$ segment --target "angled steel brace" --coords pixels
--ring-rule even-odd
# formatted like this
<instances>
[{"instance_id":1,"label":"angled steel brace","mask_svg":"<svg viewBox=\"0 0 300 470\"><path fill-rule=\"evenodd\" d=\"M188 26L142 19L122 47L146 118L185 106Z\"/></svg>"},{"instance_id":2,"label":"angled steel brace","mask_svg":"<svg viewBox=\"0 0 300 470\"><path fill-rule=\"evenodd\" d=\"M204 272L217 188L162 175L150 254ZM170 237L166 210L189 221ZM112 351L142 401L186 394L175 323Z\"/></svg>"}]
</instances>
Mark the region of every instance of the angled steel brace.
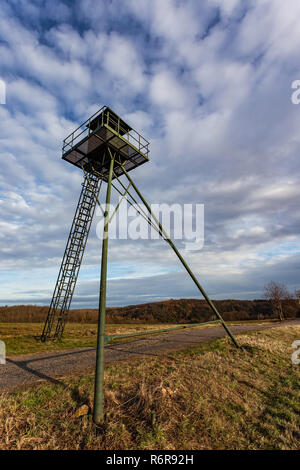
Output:
<instances>
[{"instance_id":1,"label":"angled steel brace","mask_svg":"<svg viewBox=\"0 0 300 470\"><path fill-rule=\"evenodd\" d=\"M156 223L159 228L161 235L165 235L165 239L171 247L192 279L214 313L217 317L227 333L230 337L236 347L240 347L233 335L215 306L191 270L171 239L165 231L159 221L153 213L150 206L144 198L139 190L135 184L122 164L120 164L128 180L136 192L147 209L152 218Z\"/></svg>"}]
</instances>

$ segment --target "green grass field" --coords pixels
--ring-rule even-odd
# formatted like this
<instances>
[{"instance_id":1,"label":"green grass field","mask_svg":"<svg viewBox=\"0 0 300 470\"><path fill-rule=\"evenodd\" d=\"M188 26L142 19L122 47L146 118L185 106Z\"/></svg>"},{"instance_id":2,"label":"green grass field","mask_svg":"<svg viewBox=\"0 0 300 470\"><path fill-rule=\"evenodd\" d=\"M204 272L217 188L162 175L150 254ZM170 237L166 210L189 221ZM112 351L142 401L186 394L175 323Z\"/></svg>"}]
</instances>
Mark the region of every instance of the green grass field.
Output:
<instances>
[{"instance_id":1,"label":"green grass field","mask_svg":"<svg viewBox=\"0 0 300 470\"><path fill-rule=\"evenodd\" d=\"M236 349L227 338L160 357L144 357L139 360L123 362L105 368L105 404L106 420L99 428L94 427L90 414L93 400L93 373L64 379L62 385L42 384L23 392L0 395L0 449L212 449L299 449L299 389L299 367L291 362L292 342L300 337L300 326L287 326L240 335L238 339L244 349Z\"/></svg>"}]
</instances>

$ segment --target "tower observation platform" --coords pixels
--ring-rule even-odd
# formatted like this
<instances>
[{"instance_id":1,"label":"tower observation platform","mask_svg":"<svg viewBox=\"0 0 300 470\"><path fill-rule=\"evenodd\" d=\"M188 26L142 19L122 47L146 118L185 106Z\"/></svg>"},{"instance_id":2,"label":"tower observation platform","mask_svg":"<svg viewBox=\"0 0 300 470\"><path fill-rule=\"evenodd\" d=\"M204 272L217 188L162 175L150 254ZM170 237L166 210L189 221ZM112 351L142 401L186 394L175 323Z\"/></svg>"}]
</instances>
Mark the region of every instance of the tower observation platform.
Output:
<instances>
[{"instance_id":1,"label":"tower observation platform","mask_svg":"<svg viewBox=\"0 0 300 470\"><path fill-rule=\"evenodd\" d=\"M149 142L123 120L113 111L109 107L104 106L87 120L65 139L63 143L62 158L72 164L89 173L99 177L107 182L110 163L110 158L107 149L109 149L116 155L115 162L113 179L122 175L124 171L121 166L128 172L148 161L149 146Z\"/></svg>"}]
</instances>

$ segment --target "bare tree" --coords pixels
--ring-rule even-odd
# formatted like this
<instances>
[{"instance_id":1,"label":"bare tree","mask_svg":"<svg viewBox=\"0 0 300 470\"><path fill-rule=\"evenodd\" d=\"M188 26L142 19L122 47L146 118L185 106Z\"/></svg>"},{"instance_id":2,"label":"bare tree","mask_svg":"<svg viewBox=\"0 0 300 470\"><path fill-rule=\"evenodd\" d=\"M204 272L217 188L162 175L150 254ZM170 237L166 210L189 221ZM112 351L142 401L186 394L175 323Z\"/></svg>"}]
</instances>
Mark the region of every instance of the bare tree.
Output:
<instances>
[{"instance_id":1,"label":"bare tree","mask_svg":"<svg viewBox=\"0 0 300 470\"><path fill-rule=\"evenodd\" d=\"M271 303L273 312L280 320L280 321L284 320L282 305L282 301L292 298L287 288L284 284L279 284L272 281L265 286L265 296Z\"/></svg>"},{"instance_id":2,"label":"bare tree","mask_svg":"<svg viewBox=\"0 0 300 470\"><path fill-rule=\"evenodd\" d=\"M296 289L298 290L295 290L295 295L299 305L300 305L300 289Z\"/></svg>"}]
</instances>

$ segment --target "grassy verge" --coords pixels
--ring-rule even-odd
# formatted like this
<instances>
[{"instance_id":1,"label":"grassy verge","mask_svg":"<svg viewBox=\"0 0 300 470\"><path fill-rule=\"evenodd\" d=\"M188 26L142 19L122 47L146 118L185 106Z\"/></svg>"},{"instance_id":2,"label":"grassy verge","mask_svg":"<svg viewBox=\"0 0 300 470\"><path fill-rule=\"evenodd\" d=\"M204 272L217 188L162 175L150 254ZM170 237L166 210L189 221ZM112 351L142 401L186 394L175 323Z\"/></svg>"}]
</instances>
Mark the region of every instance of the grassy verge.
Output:
<instances>
[{"instance_id":1,"label":"grassy verge","mask_svg":"<svg viewBox=\"0 0 300 470\"><path fill-rule=\"evenodd\" d=\"M300 337L300 326L294 326L266 330L240 335L239 342L244 346L244 350L238 350L232 346L228 338L205 344L166 356L146 357L142 360L114 365L105 369L105 399L106 421L98 429L93 425L90 414L84 414L92 407L93 379L92 374L65 379L61 385L44 384L24 392L0 396L0 449L256 449L299 449L299 366L291 364L292 342Z\"/></svg>"}]
</instances>

